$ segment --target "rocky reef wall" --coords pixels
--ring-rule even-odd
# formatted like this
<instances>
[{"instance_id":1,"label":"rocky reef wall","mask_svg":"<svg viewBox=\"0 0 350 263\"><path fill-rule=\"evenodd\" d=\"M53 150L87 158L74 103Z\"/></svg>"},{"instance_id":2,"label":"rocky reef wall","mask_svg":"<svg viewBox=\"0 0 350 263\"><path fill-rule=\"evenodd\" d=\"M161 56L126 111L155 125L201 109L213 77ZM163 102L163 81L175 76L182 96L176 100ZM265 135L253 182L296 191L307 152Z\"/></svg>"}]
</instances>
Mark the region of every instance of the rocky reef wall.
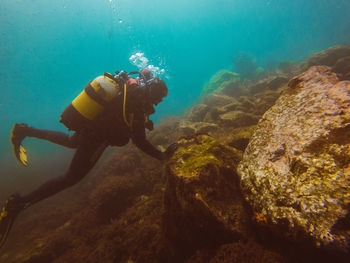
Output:
<instances>
[{"instance_id":1,"label":"rocky reef wall","mask_svg":"<svg viewBox=\"0 0 350 263\"><path fill-rule=\"evenodd\" d=\"M258 124L257 128L246 149L243 160L238 170L241 180L242 189L246 198L255 210L276 232L283 233L293 240L303 242L310 240L317 246L323 246L349 253L350 245L349 227L345 222L349 216L350 192L350 81L340 81L336 74L327 66L313 66L302 74L292 79L289 83L289 87L271 108L263 115Z\"/></svg>"},{"instance_id":2,"label":"rocky reef wall","mask_svg":"<svg viewBox=\"0 0 350 263\"><path fill-rule=\"evenodd\" d=\"M214 84L204 92L200 102L189 109L184 116L165 118L148 136L153 144L163 150L171 142L177 141L180 147L168 162L161 163L145 155L131 145L110 153L99 167L80 184L30 209L18 218L8 242L0 254L0 262L9 263L75 262L146 263L182 263L277 262L349 262L349 152L349 105L350 101L348 57L349 46L337 46L313 55L299 65L285 65L278 70L262 75L258 79L241 81L234 72L220 72L224 79L213 77Z\"/></svg>"}]
</instances>

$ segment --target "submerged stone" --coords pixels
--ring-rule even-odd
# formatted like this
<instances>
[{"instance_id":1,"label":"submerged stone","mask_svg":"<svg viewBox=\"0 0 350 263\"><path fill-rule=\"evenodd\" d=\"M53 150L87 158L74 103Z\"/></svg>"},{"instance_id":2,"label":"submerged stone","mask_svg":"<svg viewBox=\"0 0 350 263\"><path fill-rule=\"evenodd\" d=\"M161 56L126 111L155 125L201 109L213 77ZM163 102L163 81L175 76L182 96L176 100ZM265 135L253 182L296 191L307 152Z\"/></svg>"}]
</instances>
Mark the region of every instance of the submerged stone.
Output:
<instances>
[{"instance_id":1,"label":"submerged stone","mask_svg":"<svg viewBox=\"0 0 350 263\"><path fill-rule=\"evenodd\" d=\"M242 127L249 126L257 124L258 120L259 120L259 116L252 114L248 112L238 111L230 111L219 116L221 125L225 126L226 127Z\"/></svg>"},{"instance_id":2,"label":"submerged stone","mask_svg":"<svg viewBox=\"0 0 350 263\"><path fill-rule=\"evenodd\" d=\"M289 88L263 116L245 151L243 159L239 166L238 171L241 181L241 188L246 199L252 206L257 216L257 221L270 224L273 229L294 241L303 242L310 239L314 245L349 252L350 246L350 81L339 81L338 76L327 66L315 66L290 81Z\"/></svg>"},{"instance_id":3,"label":"submerged stone","mask_svg":"<svg viewBox=\"0 0 350 263\"><path fill-rule=\"evenodd\" d=\"M187 135L191 134L202 133L210 133L215 131L219 129L219 128L216 124L212 123L201 122L197 122L181 121L179 126L179 130L183 132L183 133Z\"/></svg>"},{"instance_id":4,"label":"submerged stone","mask_svg":"<svg viewBox=\"0 0 350 263\"><path fill-rule=\"evenodd\" d=\"M271 90L276 90L281 87L286 83L288 82L288 78L284 76L270 76L266 78L257 82L251 86L249 88L252 94L254 94L258 92L264 91L268 89Z\"/></svg>"},{"instance_id":5,"label":"submerged stone","mask_svg":"<svg viewBox=\"0 0 350 263\"><path fill-rule=\"evenodd\" d=\"M304 63L303 61L301 68L306 71L309 67L318 65L333 66L335 65L338 60L345 57L350 56L350 46L346 45L341 45L337 46L331 47L323 51L312 54Z\"/></svg>"},{"instance_id":6,"label":"submerged stone","mask_svg":"<svg viewBox=\"0 0 350 263\"><path fill-rule=\"evenodd\" d=\"M235 173L236 167L241 158L241 152L218 142L212 137L205 135L198 135L185 138L179 141L179 148L165 168L168 180L165 195L165 212L163 221L165 233L177 249L188 255L192 253L199 248L210 247L234 240L239 239L246 230L245 224L247 220L242 198L240 193L237 174Z\"/></svg>"},{"instance_id":7,"label":"submerged stone","mask_svg":"<svg viewBox=\"0 0 350 263\"><path fill-rule=\"evenodd\" d=\"M338 76L341 80L350 80L350 54L349 56L338 59L334 66L332 67L332 71L336 72Z\"/></svg>"},{"instance_id":8,"label":"submerged stone","mask_svg":"<svg viewBox=\"0 0 350 263\"><path fill-rule=\"evenodd\" d=\"M203 96L211 94L216 91L224 88L225 87L225 83L231 82L237 79L239 79L239 74L236 73L228 70L220 70L213 76L211 78L205 85L203 88L201 95Z\"/></svg>"},{"instance_id":9,"label":"submerged stone","mask_svg":"<svg viewBox=\"0 0 350 263\"><path fill-rule=\"evenodd\" d=\"M203 104L198 104L191 108L187 116L187 119L190 121L195 122L199 122L203 121L204 118L206 113L208 112L209 108L207 105Z\"/></svg>"}]
</instances>

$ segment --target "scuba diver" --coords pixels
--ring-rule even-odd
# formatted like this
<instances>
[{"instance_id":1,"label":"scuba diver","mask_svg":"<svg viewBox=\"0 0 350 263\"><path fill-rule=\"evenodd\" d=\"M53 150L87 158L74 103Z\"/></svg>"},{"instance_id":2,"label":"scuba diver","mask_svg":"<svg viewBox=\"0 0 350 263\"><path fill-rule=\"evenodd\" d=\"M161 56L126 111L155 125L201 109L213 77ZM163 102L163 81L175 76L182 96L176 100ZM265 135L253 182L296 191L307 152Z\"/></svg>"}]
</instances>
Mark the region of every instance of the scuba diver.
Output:
<instances>
[{"instance_id":1,"label":"scuba diver","mask_svg":"<svg viewBox=\"0 0 350 263\"><path fill-rule=\"evenodd\" d=\"M173 143L163 152L155 148L146 138L145 129L153 130L153 122L149 119L149 115L155 112L154 105L158 105L167 94L168 90L164 80L154 76L150 70L145 68L140 72L132 72L128 74L124 71L115 74L105 73L87 84L84 89L67 107L62 113L60 122L64 124L68 129L74 131L72 135L56 131L36 129L25 124L14 124L11 133L11 143L16 157L19 162L26 166L27 162L26 152L21 142L27 137L34 137L67 147L76 149L68 169L64 175L49 180L32 192L26 195L14 194L8 198L2 208L0 218L0 248L4 243L16 217L24 209L65 189L78 183L92 169L107 146L125 146L130 140L140 149L147 154L159 160L167 160L177 149L177 143ZM140 74L137 78L130 77L131 74Z\"/></svg>"}]
</instances>

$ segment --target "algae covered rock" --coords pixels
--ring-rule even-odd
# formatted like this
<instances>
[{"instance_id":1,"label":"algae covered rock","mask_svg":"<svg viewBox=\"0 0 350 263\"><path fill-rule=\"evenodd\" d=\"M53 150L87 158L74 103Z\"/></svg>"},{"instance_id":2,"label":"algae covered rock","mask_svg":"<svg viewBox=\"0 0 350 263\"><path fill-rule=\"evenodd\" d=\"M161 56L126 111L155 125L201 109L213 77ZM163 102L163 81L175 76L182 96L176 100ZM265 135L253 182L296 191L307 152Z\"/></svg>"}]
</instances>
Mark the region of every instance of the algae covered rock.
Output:
<instances>
[{"instance_id":1,"label":"algae covered rock","mask_svg":"<svg viewBox=\"0 0 350 263\"><path fill-rule=\"evenodd\" d=\"M220 92L225 95L227 95L231 97L238 97L247 93L247 91L245 88L245 87L240 79L233 79L233 80L225 82L222 86L223 86L221 90L220 88Z\"/></svg>"},{"instance_id":2,"label":"algae covered rock","mask_svg":"<svg viewBox=\"0 0 350 263\"><path fill-rule=\"evenodd\" d=\"M202 122L197 122L181 121L179 126L179 130L183 132L183 133L187 135L195 133L208 133L213 132L219 129L219 128L216 124L212 123Z\"/></svg>"},{"instance_id":3,"label":"algae covered rock","mask_svg":"<svg viewBox=\"0 0 350 263\"><path fill-rule=\"evenodd\" d=\"M315 66L290 81L289 88L263 116L245 151L243 159L239 166L238 171L241 181L241 188L246 199L252 206L256 214L257 221L269 224L273 229L294 241L307 242L320 247L330 248L348 253L350 249L350 99L350 81L339 81L337 76L328 66Z\"/></svg>"},{"instance_id":4,"label":"algae covered rock","mask_svg":"<svg viewBox=\"0 0 350 263\"><path fill-rule=\"evenodd\" d=\"M350 56L350 46L344 45L341 45L337 46L331 47L323 51L312 54L306 61L302 63L302 69L306 71L309 67L319 65L331 66L335 65L338 60L342 58Z\"/></svg>"},{"instance_id":5,"label":"algae covered rock","mask_svg":"<svg viewBox=\"0 0 350 263\"><path fill-rule=\"evenodd\" d=\"M225 87L225 84L236 80L239 79L239 74L236 73L228 70L220 70L213 76L211 78L205 85L203 88L201 95L203 96L211 94L215 91L219 90Z\"/></svg>"},{"instance_id":6,"label":"algae covered rock","mask_svg":"<svg viewBox=\"0 0 350 263\"><path fill-rule=\"evenodd\" d=\"M191 108L187 116L188 121L197 122L203 121L204 118L206 113L207 113L209 109L208 105L202 104L198 104Z\"/></svg>"},{"instance_id":7,"label":"algae covered rock","mask_svg":"<svg viewBox=\"0 0 350 263\"><path fill-rule=\"evenodd\" d=\"M166 166L166 172L168 180L164 197L165 211L163 223L165 234L177 249L187 256L197 249L203 247L210 247L238 239L243 235L247 218L239 188L238 178L235 172L236 166L241 159L241 152L233 148L223 145L208 135L198 135L179 140L180 147Z\"/></svg>"},{"instance_id":8,"label":"algae covered rock","mask_svg":"<svg viewBox=\"0 0 350 263\"><path fill-rule=\"evenodd\" d=\"M220 121L223 126L230 127L242 127L249 126L257 124L258 120L259 120L259 116L246 112L241 111L237 110L239 111L231 111L223 114L218 117L220 117Z\"/></svg>"},{"instance_id":9,"label":"algae covered rock","mask_svg":"<svg viewBox=\"0 0 350 263\"><path fill-rule=\"evenodd\" d=\"M289 79L287 77L278 75L276 76L270 76L253 84L249 88L252 94L269 89L270 90L276 90L281 87L288 82Z\"/></svg>"},{"instance_id":10,"label":"algae covered rock","mask_svg":"<svg viewBox=\"0 0 350 263\"><path fill-rule=\"evenodd\" d=\"M203 103L209 106L210 107L218 107L226 105L231 103L235 101L236 100L231 97L226 95L217 94L213 94L204 98L203 99Z\"/></svg>"},{"instance_id":11,"label":"algae covered rock","mask_svg":"<svg viewBox=\"0 0 350 263\"><path fill-rule=\"evenodd\" d=\"M240 150L244 151L248 144L250 139L252 136L256 128L256 124L252 126L236 128L234 128L227 136L226 134L225 142L230 146Z\"/></svg>"},{"instance_id":12,"label":"algae covered rock","mask_svg":"<svg viewBox=\"0 0 350 263\"><path fill-rule=\"evenodd\" d=\"M133 176L110 176L105 178L102 183L97 186L95 190L91 193L90 198L90 203L95 215L95 220L101 223L108 223L114 218L118 216L122 211L131 206L135 199L145 192L150 188L149 184L142 175L137 175Z\"/></svg>"},{"instance_id":13,"label":"algae covered rock","mask_svg":"<svg viewBox=\"0 0 350 263\"><path fill-rule=\"evenodd\" d=\"M350 56L346 56L348 57L343 57L337 60L337 61L333 67L332 66L332 71L336 72L340 79L343 80L350 80Z\"/></svg>"}]
</instances>

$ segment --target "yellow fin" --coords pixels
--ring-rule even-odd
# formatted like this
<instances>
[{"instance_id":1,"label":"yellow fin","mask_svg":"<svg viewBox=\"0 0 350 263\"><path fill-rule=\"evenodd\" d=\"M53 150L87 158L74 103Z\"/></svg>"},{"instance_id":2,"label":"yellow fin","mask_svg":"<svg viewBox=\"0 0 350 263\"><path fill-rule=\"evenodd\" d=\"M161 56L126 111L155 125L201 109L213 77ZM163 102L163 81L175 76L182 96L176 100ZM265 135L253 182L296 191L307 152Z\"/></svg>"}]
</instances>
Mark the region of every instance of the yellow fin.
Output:
<instances>
[{"instance_id":1,"label":"yellow fin","mask_svg":"<svg viewBox=\"0 0 350 263\"><path fill-rule=\"evenodd\" d=\"M25 148L21 145L20 146L19 157L21 162L22 162L23 165L27 166L28 164L28 160Z\"/></svg>"}]
</instances>

